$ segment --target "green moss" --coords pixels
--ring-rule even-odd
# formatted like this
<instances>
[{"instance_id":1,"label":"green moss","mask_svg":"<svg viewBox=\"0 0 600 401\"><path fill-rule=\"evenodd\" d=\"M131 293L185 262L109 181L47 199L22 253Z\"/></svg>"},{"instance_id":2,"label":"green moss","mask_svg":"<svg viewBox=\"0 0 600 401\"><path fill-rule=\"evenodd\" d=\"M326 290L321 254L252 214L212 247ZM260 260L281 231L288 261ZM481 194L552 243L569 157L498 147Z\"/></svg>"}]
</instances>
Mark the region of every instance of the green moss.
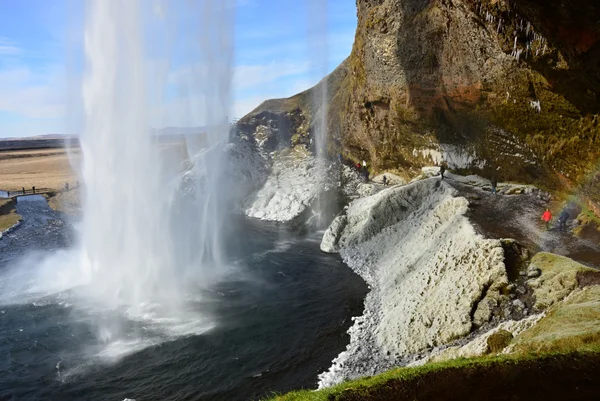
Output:
<instances>
[{"instance_id":1,"label":"green moss","mask_svg":"<svg viewBox=\"0 0 600 401\"><path fill-rule=\"evenodd\" d=\"M488 348L488 352L492 353L496 353L500 352L508 346L513 338L513 334L506 330L499 330L488 337L487 342Z\"/></svg>"},{"instance_id":2,"label":"green moss","mask_svg":"<svg viewBox=\"0 0 600 401\"><path fill-rule=\"evenodd\" d=\"M16 212L15 203L14 199L8 199L0 198L0 233L12 227L16 224L21 220L21 216Z\"/></svg>"},{"instance_id":3,"label":"green moss","mask_svg":"<svg viewBox=\"0 0 600 401\"><path fill-rule=\"evenodd\" d=\"M534 289L535 303L535 308L539 310L544 310L569 295L577 286L577 272L595 271L566 257L544 252L540 252L533 257L530 264L531 267L540 269L542 273L540 277L531 281L530 285Z\"/></svg>"},{"instance_id":4,"label":"green moss","mask_svg":"<svg viewBox=\"0 0 600 401\"><path fill-rule=\"evenodd\" d=\"M545 317L533 327L520 334L515 340L515 352L531 352L566 351L594 349L600 346L600 286L591 286L578 291L566 300L550 309Z\"/></svg>"},{"instance_id":5,"label":"green moss","mask_svg":"<svg viewBox=\"0 0 600 401\"><path fill-rule=\"evenodd\" d=\"M497 378L502 379L504 375L512 377L511 371L523 365L545 365L547 361L560 359L567 363L569 359L576 359L590 357L596 359L600 351L600 347L594 346L584 353L555 353L524 355L510 355L492 356L464 359L460 359L444 362L427 364L419 367L411 368L399 368L371 377L346 382L336 386L317 391L305 390L295 391L281 395L276 395L264 400L281 401L327 401L342 398L346 395L352 394L354 399L387 399L376 396L380 391L385 392L391 383L402 386L414 386L427 381L427 376L449 372L466 377L476 375L478 371L492 370L497 373ZM454 387L451 383L437 383L446 388L446 391L452 391ZM485 387L485 382L480 384ZM430 382L430 386L435 384Z\"/></svg>"}]
</instances>

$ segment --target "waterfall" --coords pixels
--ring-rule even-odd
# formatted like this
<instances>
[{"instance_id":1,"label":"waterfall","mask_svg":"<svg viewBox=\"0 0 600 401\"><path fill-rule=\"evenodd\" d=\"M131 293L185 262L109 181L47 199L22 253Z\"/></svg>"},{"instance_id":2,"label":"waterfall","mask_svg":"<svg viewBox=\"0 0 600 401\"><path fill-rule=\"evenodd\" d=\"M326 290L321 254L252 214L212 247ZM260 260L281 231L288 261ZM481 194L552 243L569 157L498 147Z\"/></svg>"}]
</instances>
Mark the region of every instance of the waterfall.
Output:
<instances>
[{"instance_id":1,"label":"waterfall","mask_svg":"<svg viewBox=\"0 0 600 401\"><path fill-rule=\"evenodd\" d=\"M222 243L222 225L226 209L223 203L226 195L219 185L223 172L222 148L228 139L229 126L225 116L229 115L233 56L232 7L226 2L201 1L161 2L94 0L87 2L84 43L86 60L82 89L84 105L84 127L81 137L83 160L82 177L84 181L83 216L79 245L81 249L80 276L86 284L82 292L84 297L112 308L128 308L128 313L148 315L148 305L152 305L151 313L171 316L181 310L191 295L217 276L226 263ZM204 122L203 148L196 154L191 152L185 177L193 176L192 185L184 185L164 158L153 134L153 125L174 117L174 113L184 125L191 118ZM173 101L173 93L185 94ZM183 188L191 195L185 198ZM164 38L162 46L156 38Z\"/></svg>"}]
</instances>

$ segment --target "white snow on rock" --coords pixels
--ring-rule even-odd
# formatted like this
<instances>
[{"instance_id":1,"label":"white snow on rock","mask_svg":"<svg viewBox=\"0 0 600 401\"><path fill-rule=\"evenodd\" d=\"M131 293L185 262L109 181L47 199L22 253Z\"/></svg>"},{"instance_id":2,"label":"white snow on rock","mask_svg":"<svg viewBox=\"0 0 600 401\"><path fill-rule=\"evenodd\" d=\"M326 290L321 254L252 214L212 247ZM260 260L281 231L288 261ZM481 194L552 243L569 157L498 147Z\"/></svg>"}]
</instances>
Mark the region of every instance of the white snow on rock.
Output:
<instances>
[{"instance_id":1,"label":"white snow on rock","mask_svg":"<svg viewBox=\"0 0 600 401\"><path fill-rule=\"evenodd\" d=\"M307 209L320 192L328 189L332 173L330 166L324 166L317 162L315 158L300 150L293 149L273 157L273 164L269 175L264 185L249 197L244 206L244 212L247 216L264 220L279 221L289 221L297 217Z\"/></svg>"},{"instance_id":2,"label":"white snow on rock","mask_svg":"<svg viewBox=\"0 0 600 401\"><path fill-rule=\"evenodd\" d=\"M371 289L365 300L365 310L363 316L356 318L350 330L350 344L333 362L333 367L319 376L319 387L327 387L349 379L375 374L398 365L407 356L448 343L469 334L473 326L471 314L486 291L497 291L507 280L501 243L497 240L487 240L477 235L464 214L467 210L468 200L456 196L456 191L440 179L433 178L416 182L405 186L388 188L372 196L355 200L347 208L345 216L339 216L326 232L321 246L324 251L339 251L344 261L367 282Z\"/></svg>"}]
</instances>

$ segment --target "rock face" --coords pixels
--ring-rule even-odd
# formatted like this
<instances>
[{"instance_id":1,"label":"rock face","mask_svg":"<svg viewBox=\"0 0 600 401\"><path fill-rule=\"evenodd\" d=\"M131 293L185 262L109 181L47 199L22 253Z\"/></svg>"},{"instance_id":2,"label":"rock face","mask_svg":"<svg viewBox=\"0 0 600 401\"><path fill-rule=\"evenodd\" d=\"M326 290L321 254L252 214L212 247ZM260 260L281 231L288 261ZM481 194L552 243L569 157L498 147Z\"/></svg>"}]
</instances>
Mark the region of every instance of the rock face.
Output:
<instances>
[{"instance_id":1,"label":"rock face","mask_svg":"<svg viewBox=\"0 0 600 401\"><path fill-rule=\"evenodd\" d=\"M600 40L600 3L594 0L549 0L543 2L524 0L357 0L358 24L352 54L329 78L329 133L332 151L354 161L366 160L375 171L393 170L404 176L413 176L424 165L445 160L450 167L477 171L488 179L493 174L500 180L543 182L546 187L568 187L580 183L593 209L600 212L600 205L593 199L600 199L600 178L595 169L595 162L600 156ZM314 97L314 88L291 98L264 102L252 115L268 110L289 114L298 109L304 120L289 126L298 141L308 135L315 110L307 100Z\"/></svg>"},{"instance_id":2,"label":"rock face","mask_svg":"<svg viewBox=\"0 0 600 401\"><path fill-rule=\"evenodd\" d=\"M350 330L351 341L346 351L337 358L330 370L320 376L320 387L328 386L346 379L377 373L396 365L405 357L467 335L474 326L474 316L482 305L501 296L501 290L507 283L503 249L499 240L486 240L477 235L465 216L468 204L467 199L454 197L456 191L436 177L400 187L387 188L372 196L355 200L347 208L345 215L337 217L325 234L321 247L326 251L338 251L346 263L367 281L371 289L365 301L365 311Z\"/></svg>"},{"instance_id":3,"label":"rock face","mask_svg":"<svg viewBox=\"0 0 600 401\"><path fill-rule=\"evenodd\" d=\"M504 178L539 179L549 169L562 172L572 177L589 172L587 164L599 156L591 147L600 140L596 117L589 114L598 112L597 92L599 88L597 72L588 72L594 63L584 61L597 53L598 26L591 24L586 45L576 52L562 43L555 29L564 29L564 37L574 29L559 18L553 18L543 10L555 8L560 13L561 1L554 1L535 4L531 1L403 0L359 1L357 34L350 60L351 72L341 86L347 87L342 118L337 121L343 125L341 141L348 152L358 152L377 166L410 168L432 152L441 153L443 158L452 159L462 152L463 167L501 167L500 173ZM545 168L537 169L536 164L543 164Z\"/></svg>"},{"instance_id":4,"label":"rock face","mask_svg":"<svg viewBox=\"0 0 600 401\"><path fill-rule=\"evenodd\" d=\"M328 174L329 166L322 166L310 155L298 150L275 156L270 173L264 185L247 199L244 208L244 213L250 217L273 221L290 221L302 214L308 209L317 197L320 191L326 190L331 185L330 174Z\"/></svg>"}]
</instances>

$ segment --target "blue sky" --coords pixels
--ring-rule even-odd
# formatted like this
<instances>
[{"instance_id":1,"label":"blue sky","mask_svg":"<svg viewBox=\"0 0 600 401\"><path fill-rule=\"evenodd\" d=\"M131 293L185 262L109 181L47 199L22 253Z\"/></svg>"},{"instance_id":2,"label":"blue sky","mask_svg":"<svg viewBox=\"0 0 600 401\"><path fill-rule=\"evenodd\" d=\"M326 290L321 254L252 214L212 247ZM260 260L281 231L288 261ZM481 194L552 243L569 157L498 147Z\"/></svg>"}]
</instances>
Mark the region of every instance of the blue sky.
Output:
<instances>
[{"instance_id":1,"label":"blue sky","mask_svg":"<svg viewBox=\"0 0 600 401\"><path fill-rule=\"evenodd\" d=\"M72 115L77 108L79 88L78 80L81 73L83 26L83 0L0 0L0 137L30 136L51 133L73 134L73 125L67 122L78 118ZM235 56L233 86L233 116L241 117L265 99L290 96L310 87L350 54L356 25L355 1L349 0L311 0L304 2L288 0L238 0L235 9ZM185 66L186 60L181 60L180 68ZM149 3L154 0L140 0Z\"/></svg>"}]
</instances>

